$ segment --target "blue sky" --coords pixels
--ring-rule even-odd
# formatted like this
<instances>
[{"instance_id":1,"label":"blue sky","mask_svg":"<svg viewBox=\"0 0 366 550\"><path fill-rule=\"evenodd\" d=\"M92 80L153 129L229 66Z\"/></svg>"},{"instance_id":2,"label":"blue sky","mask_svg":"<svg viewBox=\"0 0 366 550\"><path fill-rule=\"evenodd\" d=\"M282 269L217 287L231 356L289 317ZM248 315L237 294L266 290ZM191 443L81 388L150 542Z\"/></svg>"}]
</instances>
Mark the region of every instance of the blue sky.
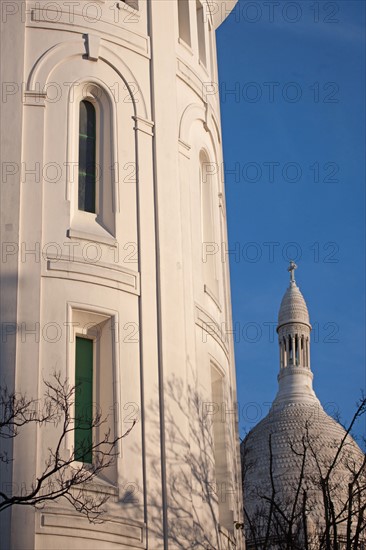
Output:
<instances>
[{"instance_id":1,"label":"blue sky","mask_svg":"<svg viewBox=\"0 0 366 550\"><path fill-rule=\"evenodd\" d=\"M267 413L277 390L278 349L273 330L282 296L288 284L287 261L293 256L297 264L296 279L307 302L313 327L311 355L315 391L328 412L339 411L345 422L350 419L365 380L365 1L311 2L307 0L267 2L239 0L239 5L217 32L229 239L230 247L237 252L231 255L230 264L234 323L239 332L235 344L241 436ZM365 431L365 421L356 428L359 435Z\"/></svg>"}]
</instances>

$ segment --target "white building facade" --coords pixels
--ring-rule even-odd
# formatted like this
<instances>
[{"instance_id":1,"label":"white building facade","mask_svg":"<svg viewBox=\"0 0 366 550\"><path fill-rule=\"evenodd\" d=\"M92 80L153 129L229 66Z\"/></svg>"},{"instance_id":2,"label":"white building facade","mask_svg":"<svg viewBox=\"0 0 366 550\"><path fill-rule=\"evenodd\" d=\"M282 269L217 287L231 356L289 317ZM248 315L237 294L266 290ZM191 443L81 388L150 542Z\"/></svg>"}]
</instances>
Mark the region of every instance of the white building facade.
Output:
<instances>
[{"instance_id":1,"label":"white building facade","mask_svg":"<svg viewBox=\"0 0 366 550\"><path fill-rule=\"evenodd\" d=\"M41 399L45 383L56 370L73 383L76 379L81 346L89 346L93 402L108 415L108 427L116 438L130 428L134 419L138 421L127 437L122 438L116 462L95 485L95 492L110 494L104 523L92 525L62 499L38 509L16 506L1 514L4 549L104 549L244 548L243 536L234 531L234 522L243 519L236 409L236 388L233 344L230 336L231 308L228 263L221 252L228 251L224 186L216 168L222 164L222 151L216 58L215 29L233 8L235 1L178 0L70 1L29 0L22 2L2 2L2 166L1 211L2 255L2 314L1 381L11 389ZM10 466L2 468L2 488L27 491L41 469L55 440L55 427L29 426L12 441ZM72 453L76 441L70 435L62 452Z\"/></svg>"}]
</instances>

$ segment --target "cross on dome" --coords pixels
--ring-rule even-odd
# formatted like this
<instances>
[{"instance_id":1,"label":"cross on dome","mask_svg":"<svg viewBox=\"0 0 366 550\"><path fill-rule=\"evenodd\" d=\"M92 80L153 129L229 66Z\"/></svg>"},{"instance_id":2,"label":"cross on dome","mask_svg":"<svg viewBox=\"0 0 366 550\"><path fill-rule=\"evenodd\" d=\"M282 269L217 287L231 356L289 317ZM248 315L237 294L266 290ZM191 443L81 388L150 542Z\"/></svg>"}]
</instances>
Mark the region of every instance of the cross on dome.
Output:
<instances>
[{"instance_id":1,"label":"cross on dome","mask_svg":"<svg viewBox=\"0 0 366 550\"><path fill-rule=\"evenodd\" d=\"M288 270L290 273L290 282L291 284L295 284L296 283L295 278L295 268L296 270L298 266L292 261L290 261L290 266L289 264Z\"/></svg>"}]
</instances>

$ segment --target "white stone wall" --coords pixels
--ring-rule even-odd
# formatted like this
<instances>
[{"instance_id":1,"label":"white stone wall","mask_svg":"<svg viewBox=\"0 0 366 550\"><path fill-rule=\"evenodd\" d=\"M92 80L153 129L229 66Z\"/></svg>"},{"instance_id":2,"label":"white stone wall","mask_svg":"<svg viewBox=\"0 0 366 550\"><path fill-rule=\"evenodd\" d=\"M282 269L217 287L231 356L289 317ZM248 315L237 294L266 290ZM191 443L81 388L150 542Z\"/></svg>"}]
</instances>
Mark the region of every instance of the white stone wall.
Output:
<instances>
[{"instance_id":1,"label":"white stone wall","mask_svg":"<svg viewBox=\"0 0 366 550\"><path fill-rule=\"evenodd\" d=\"M224 190L218 168L222 162L219 99L211 82L217 79L214 29L224 11L212 18L204 4L207 69L199 60L195 2L190 2L191 48L179 41L177 2L138 0L138 12L125 3L97 0L90 3L30 1L17 13L7 13L3 28L3 78L19 84L19 93L9 93L4 119L15 131L4 135L4 157L20 167L2 189L2 234L10 244L3 267L5 305L2 318L7 330L2 366L8 384L29 395L42 397L45 381L57 370L72 381L74 374L74 323L114 323L118 327L109 352L107 336L103 337L103 395L100 406L113 409L111 428L123 433L136 415L140 421L122 442L117 465L94 489L111 493L105 524L92 526L61 501L38 512L30 508L14 508L5 530L5 543L13 549L90 548L186 548L199 543L210 548L235 547L232 521L241 519L241 497L237 426L234 413L236 394L233 346L230 336L231 310L228 265L221 257L222 243L227 243ZM101 219L78 212L75 165L77 105L83 94L101 93L103 127L111 127L106 155L118 168L105 174L107 208ZM15 439L9 482L29 487L47 458L47 449L56 439L56 429L31 427ZM200 166L203 153L208 163L204 167L211 186L214 240L209 275L202 259L202 222ZM219 404L212 373L218 373L222 390ZM72 440L67 441L63 452L70 452ZM8 323L18 324L13 335ZM242 538L237 539L236 548L242 548ZM213 428L219 422L225 430Z\"/></svg>"}]
</instances>

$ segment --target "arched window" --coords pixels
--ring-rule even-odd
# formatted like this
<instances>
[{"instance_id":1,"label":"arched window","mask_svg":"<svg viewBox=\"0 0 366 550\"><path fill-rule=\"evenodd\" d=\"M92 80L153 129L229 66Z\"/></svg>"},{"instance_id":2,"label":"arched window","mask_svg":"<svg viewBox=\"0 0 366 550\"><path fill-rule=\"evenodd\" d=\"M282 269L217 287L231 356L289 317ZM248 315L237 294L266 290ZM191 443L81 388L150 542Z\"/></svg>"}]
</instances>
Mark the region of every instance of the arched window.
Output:
<instances>
[{"instance_id":1,"label":"arched window","mask_svg":"<svg viewBox=\"0 0 366 550\"><path fill-rule=\"evenodd\" d=\"M79 122L79 161L78 184L78 209L85 212L96 213L96 175L97 171L96 160L96 109L92 102L86 100L80 101Z\"/></svg>"},{"instance_id":2,"label":"arched window","mask_svg":"<svg viewBox=\"0 0 366 550\"><path fill-rule=\"evenodd\" d=\"M201 196L201 220L202 242L202 258L203 264L204 282L212 293L217 294L216 271L216 265L217 245L215 237L214 212L213 209L213 186L212 165L205 153L202 152L200 156L200 174Z\"/></svg>"},{"instance_id":3,"label":"arched window","mask_svg":"<svg viewBox=\"0 0 366 550\"><path fill-rule=\"evenodd\" d=\"M86 82L73 89L72 102L70 95L68 158L71 169L67 171L68 177L67 196L71 199L70 218L70 227L68 234L71 238L86 237L93 239L100 239L104 242L115 236L116 226L116 213L118 209L118 181L119 175L117 159L117 149L118 143L117 134L116 105L112 96L103 88L96 83Z\"/></svg>"}]
</instances>

